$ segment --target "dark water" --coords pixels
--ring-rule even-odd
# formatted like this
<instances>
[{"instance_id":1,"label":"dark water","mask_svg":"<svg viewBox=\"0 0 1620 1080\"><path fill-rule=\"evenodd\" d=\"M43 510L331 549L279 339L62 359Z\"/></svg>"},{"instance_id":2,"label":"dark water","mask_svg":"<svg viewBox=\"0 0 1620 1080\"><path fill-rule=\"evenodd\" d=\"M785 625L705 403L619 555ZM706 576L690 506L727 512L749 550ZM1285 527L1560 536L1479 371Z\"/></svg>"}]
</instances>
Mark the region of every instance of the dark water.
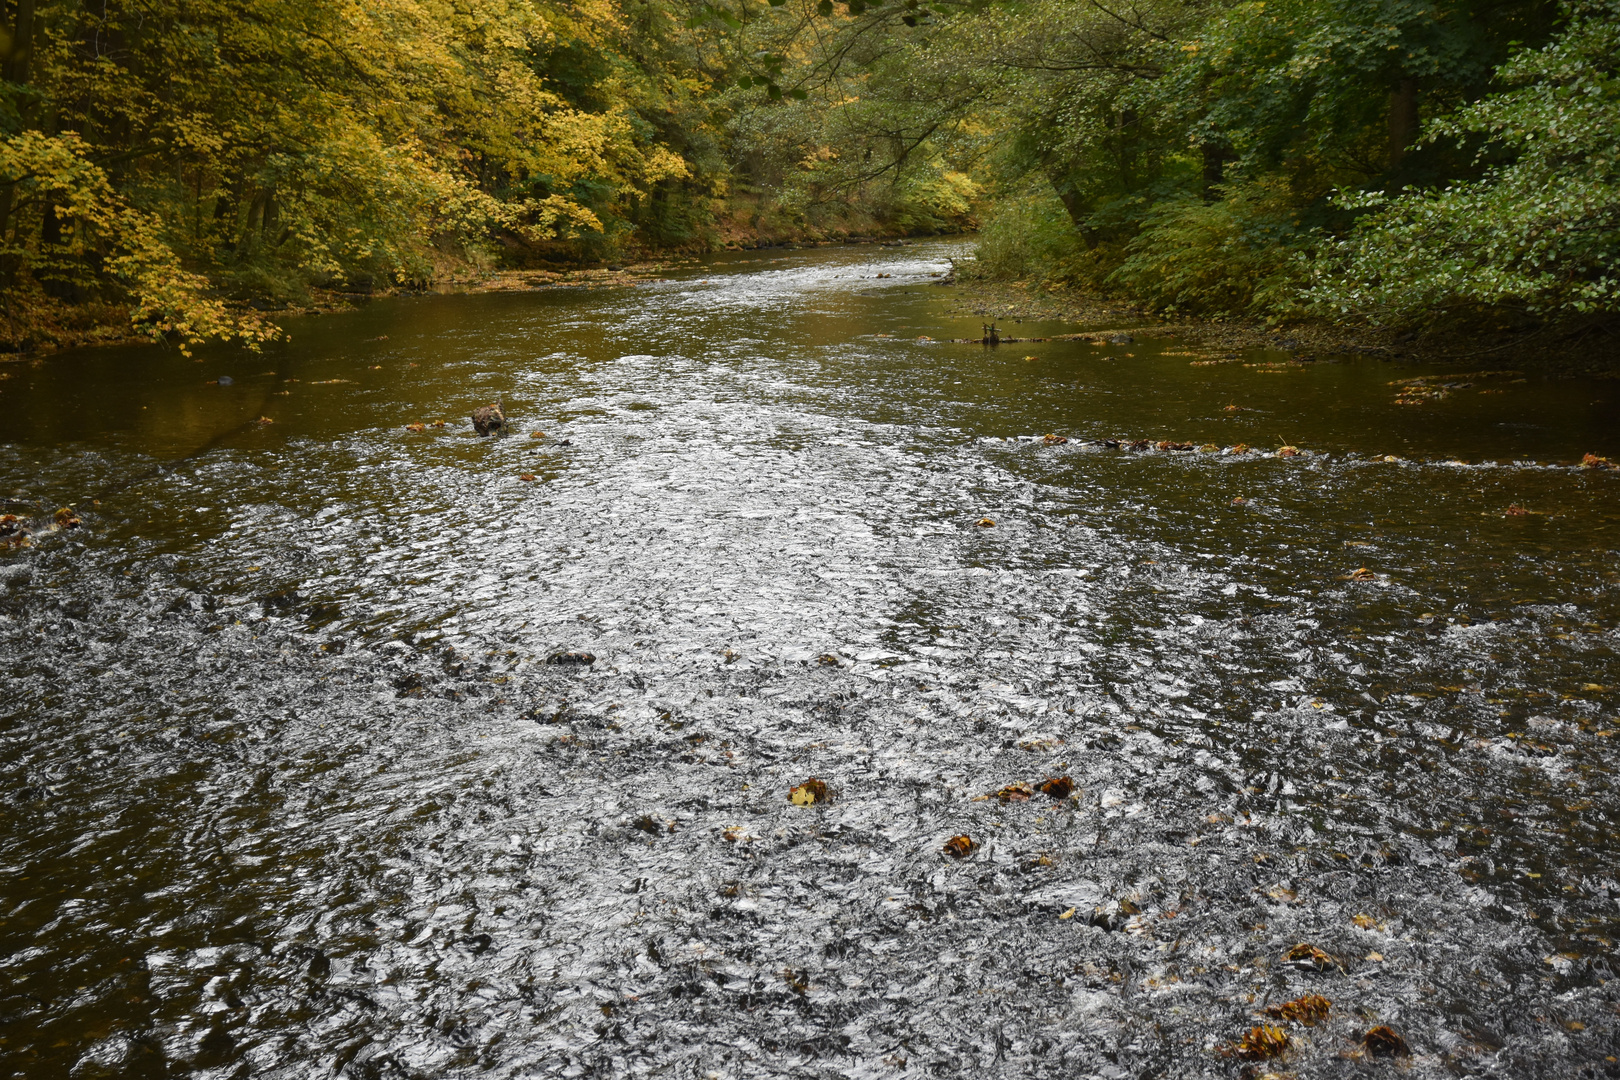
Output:
<instances>
[{"instance_id":1,"label":"dark water","mask_svg":"<svg viewBox=\"0 0 1620 1080\"><path fill-rule=\"evenodd\" d=\"M1543 380L1500 356L1443 371L1367 360L1290 366L1283 351L1218 365L1174 342L976 347L915 341L978 333L928 277L951 247L716 262L680 281L609 291L408 298L293 326L293 342L258 357L102 350L2 369L0 491L25 518L70 505L84 521L0 556L0 1062L16 1077L1048 1076L1620 1076L1617 740L1620 474L1571 467L1587 452L1620 457L1620 383ZM1255 1064L1224 1053L1273 1005L1310 991L1333 1001L1325 1024L1291 1024L1285 1057ZM1070 800L974 801L1007 785L1065 775L1077 785ZM1103 439L1256 445L1266 455L1100 448ZM478 439L465 416L499 394L516 426L507 439ZM1360 1040L1376 1024L1404 1036L1410 1057L1369 1057ZM834 790L829 806L791 806L789 788L815 775ZM1301 942L1328 955L1315 968L1282 959ZM965 860L941 852L957 833L977 842ZM567 650L594 653L594 666L545 662Z\"/></svg>"}]
</instances>

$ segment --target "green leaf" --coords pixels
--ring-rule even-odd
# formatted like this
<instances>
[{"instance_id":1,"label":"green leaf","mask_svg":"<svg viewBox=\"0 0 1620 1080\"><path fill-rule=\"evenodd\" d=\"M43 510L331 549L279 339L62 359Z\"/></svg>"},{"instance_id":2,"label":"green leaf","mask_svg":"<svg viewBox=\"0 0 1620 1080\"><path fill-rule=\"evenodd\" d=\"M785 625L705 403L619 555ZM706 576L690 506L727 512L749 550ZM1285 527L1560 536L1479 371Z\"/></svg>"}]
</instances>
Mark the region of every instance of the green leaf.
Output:
<instances>
[{"instance_id":1,"label":"green leaf","mask_svg":"<svg viewBox=\"0 0 1620 1080\"><path fill-rule=\"evenodd\" d=\"M828 17L832 15L834 9L832 0L819 0L816 10L818 14L823 17Z\"/></svg>"},{"instance_id":2,"label":"green leaf","mask_svg":"<svg viewBox=\"0 0 1620 1080\"><path fill-rule=\"evenodd\" d=\"M848 0L847 5L847 10L851 16L859 16L865 13L866 7L864 0Z\"/></svg>"},{"instance_id":3,"label":"green leaf","mask_svg":"<svg viewBox=\"0 0 1620 1080\"><path fill-rule=\"evenodd\" d=\"M808 98L807 92L801 88L794 88L788 92L789 96L796 100L802 101Z\"/></svg>"},{"instance_id":4,"label":"green leaf","mask_svg":"<svg viewBox=\"0 0 1620 1080\"><path fill-rule=\"evenodd\" d=\"M774 83L770 83L767 87L767 93L769 98L774 101L780 101L783 95L779 86Z\"/></svg>"},{"instance_id":5,"label":"green leaf","mask_svg":"<svg viewBox=\"0 0 1620 1080\"><path fill-rule=\"evenodd\" d=\"M745 75L739 77L736 81L736 85L740 88L745 90L751 88L753 84L753 79L749 76Z\"/></svg>"}]
</instances>

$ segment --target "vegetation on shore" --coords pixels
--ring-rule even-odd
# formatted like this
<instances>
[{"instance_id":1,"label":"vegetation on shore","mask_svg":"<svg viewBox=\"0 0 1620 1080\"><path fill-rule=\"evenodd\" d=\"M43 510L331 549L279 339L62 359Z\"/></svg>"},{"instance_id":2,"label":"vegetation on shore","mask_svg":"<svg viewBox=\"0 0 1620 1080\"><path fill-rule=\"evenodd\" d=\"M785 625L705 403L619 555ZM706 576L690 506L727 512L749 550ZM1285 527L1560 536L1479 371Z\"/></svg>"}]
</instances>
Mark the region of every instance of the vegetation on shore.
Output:
<instances>
[{"instance_id":1,"label":"vegetation on shore","mask_svg":"<svg viewBox=\"0 0 1620 1080\"><path fill-rule=\"evenodd\" d=\"M923 233L982 223L978 272L1121 296L1152 313L1279 322L1313 319L1372 326L1603 331L1620 306L1620 0L1130 0L377 0L160 0L87 6L59 0L5 0L0 93L0 345L14 349L135 331L182 345L217 337L255 345L277 334L265 313L317 290L417 286L516 268L620 261L637 253L715 248L756 238Z\"/></svg>"}]
</instances>

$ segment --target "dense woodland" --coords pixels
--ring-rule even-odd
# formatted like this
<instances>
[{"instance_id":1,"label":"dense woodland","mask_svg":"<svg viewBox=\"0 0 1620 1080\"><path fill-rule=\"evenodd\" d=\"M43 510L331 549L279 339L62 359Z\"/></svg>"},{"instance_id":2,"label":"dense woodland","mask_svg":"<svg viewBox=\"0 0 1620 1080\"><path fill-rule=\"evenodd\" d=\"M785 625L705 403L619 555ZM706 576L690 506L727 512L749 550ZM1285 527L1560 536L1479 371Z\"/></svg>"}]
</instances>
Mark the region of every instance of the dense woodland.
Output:
<instances>
[{"instance_id":1,"label":"dense woodland","mask_svg":"<svg viewBox=\"0 0 1620 1080\"><path fill-rule=\"evenodd\" d=\"M1157 311L1224 317L1501 326L1602 324L1620 310L1620 0L846 0L6 0L0 40L0 280L11 349L119 326L184 345L216 337L256 343L277 333L263 312L321 290L411 286L543 263L593 263L667 249L703 250L748 237L818 237L981 228L978 272L1119 294Z\"/></svg>"}]
</instances>

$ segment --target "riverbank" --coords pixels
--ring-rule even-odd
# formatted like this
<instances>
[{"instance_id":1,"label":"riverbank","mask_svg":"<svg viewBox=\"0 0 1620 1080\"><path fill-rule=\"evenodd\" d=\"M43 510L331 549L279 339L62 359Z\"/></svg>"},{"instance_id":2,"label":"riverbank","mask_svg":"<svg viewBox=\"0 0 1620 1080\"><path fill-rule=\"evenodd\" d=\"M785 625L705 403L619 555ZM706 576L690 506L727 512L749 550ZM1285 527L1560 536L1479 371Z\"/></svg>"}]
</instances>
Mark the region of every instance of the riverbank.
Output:
<instances>
[{"instance_id":1,"label":"riverbank","mask_svg":"<svg viewBox=\"0 0 1620 1080\"><path fill-rule=\"evenodd\" d=\"M1212 320L1163 318L1117 298L1099 296L1072 289L1045 289L1031 281L958 281L955 314L1007 320L1025 319L1075 322L1091 326L1179 340L1205 350L1234 353L1251 348L1283 351L1302 361L1347 354L1371 355L1395 360L1427 363L1490 360L1532 365L1544 372L1573 376L1620 377L1620 325L1596 322L1575 326L1525 330L1439 329L1426 333L1397 332L1381 328L1314 321L1271 326L1260 320Z\"/></svg>"}]
</instances>

